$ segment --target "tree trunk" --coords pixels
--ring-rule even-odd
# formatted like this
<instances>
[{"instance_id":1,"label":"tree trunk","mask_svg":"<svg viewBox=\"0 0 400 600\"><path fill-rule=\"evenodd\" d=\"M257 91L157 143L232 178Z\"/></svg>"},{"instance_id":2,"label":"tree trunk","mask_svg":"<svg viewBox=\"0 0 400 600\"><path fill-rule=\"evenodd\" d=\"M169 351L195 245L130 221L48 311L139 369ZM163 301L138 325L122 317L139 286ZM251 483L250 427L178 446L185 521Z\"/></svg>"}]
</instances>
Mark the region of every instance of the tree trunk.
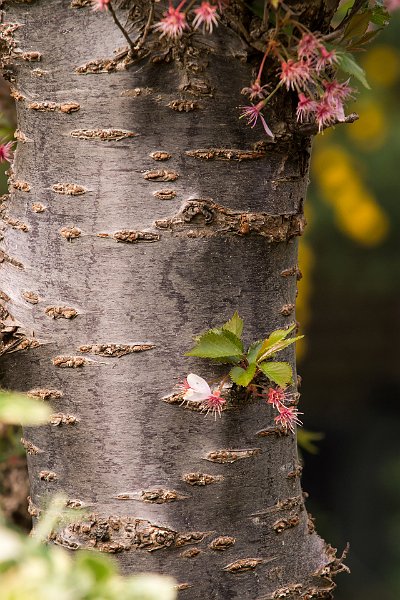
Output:
<instances>
[{"instance_id":1,"label":"tree trunk","mask_svg":"<svg viewBox=\"0 0 400 600\"><path fill-rule=\"evenodd\" d=\"M116 554L124 571L155 571L175 576L186 599L331 598L332 575L342 568L333 551L319 538L304 507L295 435L279 436L274 428L272 409L263 402L242 403L215 420L172 400L176 383L192 371L212 380L223 372L202 360L184 358L195 334L228 320L236 309L244 317L247 342L259 339L274 329L293 324L297 269L297 238L304 226L303 205L308 179L309 141L292 129L293 107L289 94L278 96L270 122L277 138L269 142L261 129L249 129L238 119L239 91L252 77L246 47L234 31L222 25L214 37L183 41L170 62L171 53L131 64L124 52L105 62L125 41L109 15L71 7L69 0L8 3L1 39L11 52L5 72L14 85L18 111L18 146L2 215L7 226L2 257L2 290L9 314L6 325L18 325L27 338L5 357L3 386L26 391L50 401L55 410L50 425L25 432L31 484L31 513L37 517L46 498L61 489L68 495L70 506L88 506L91 516L55 534L55 542L70 549L93 548ZM294 363L292 350L286 356Z\"/></svg>"}]
</instances>

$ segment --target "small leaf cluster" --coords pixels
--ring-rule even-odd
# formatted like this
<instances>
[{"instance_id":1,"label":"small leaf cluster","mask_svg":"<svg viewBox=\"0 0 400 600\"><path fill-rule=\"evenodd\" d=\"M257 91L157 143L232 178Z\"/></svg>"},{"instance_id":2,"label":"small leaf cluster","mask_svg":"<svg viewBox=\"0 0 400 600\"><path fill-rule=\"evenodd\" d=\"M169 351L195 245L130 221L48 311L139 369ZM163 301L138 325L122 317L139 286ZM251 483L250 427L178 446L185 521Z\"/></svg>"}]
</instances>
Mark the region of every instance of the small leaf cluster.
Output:
<instances>
[{"instance_id":1,"label":"small leaf cluster","mask_svg":"<svg viewBox=\"0 0 400 600\"><path fill-rule=\"evenodd\" d=\"M220 327L211 329L196 338L196 344L192 350L185 355L189 356L210 359L214 361L233 365L229 373L230 378L235 385L246 388L256 380L260 375L264 375L271 382L282 388L286 387L293 381L293 371L290 363L276 360L276 354L293 344L304 336L289 337L295 328L295 323L287 329L278 329L272 332L267 338L254 342L245 350L242 338L244 323L242 319L236 311L232 318Z\"/></svg>"}]
</instances>

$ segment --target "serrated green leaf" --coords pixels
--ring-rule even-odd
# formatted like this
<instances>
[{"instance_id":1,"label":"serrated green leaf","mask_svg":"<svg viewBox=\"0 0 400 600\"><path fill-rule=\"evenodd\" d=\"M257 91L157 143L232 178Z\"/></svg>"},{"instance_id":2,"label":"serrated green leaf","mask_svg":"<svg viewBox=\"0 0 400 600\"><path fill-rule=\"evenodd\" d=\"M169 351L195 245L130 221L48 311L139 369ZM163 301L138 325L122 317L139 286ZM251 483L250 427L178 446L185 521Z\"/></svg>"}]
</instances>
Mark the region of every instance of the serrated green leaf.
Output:
<instances>
[{"instance_id":1,"label":"serrated green leaf","mask_svg":"<svg viewBox=\"0 0 400 600\"><path fill-rule=\"evenodd\" d=\"M390 15L386 8L383 6L375 6L372 10L371 22L377 25L382 27L387 25L390 21Z\"/></svg>"},{"instance_id":2,"label":"serrated green leaf","mask_svg":"<svg viewBox=\"0 0 400 600\"><path fill-rule=\"evenodd\" d=\"M257 357L263 343L263 340L252 343L250 346L247 353L246 358L249 364L255 363L257 361Z\"/></svg>"},{"instance_id":3,"label":"serrated green leaf","mask_svg":"<svg viewBox=\"0 0 400 600\"><path fill-rule=\"evenodd\" d=\"M278 342L271 346L266 346L266 350L260 351L256 362L261 362L275 355L276 353L281 351L304 337L302 334L301 336L297 336L293 338L285 339Z\"/></svg>"},{"instance_id":4,"label":"serrated green leaf","mask_svg":"<svg viewBox=\"0 0 400 600\"><path fill-rule=\"evenodd\" d=\"M339 65L342 70L358 79L367 89L370 89L365 73L364 69L355 61L351 54L344 52L338 53Z\"/></svg>"},{"instance_id":5,"label":"serrated green leaf","mask_svg":"<svg viewBox=\"0 0 400 600\"><path fill-rule=\"evenodd\" d=\"M343 40L350 40L359 37L363 36L366 32L373 15L372 14L372 10L368 10L362 13L357 13L351 18L346 27L343 36Z\"/></svg>"},{"instance_id":6,"label":"serrated green leaf","mask_svg":"<svg viewBox=\"0 0 400 600\"><path fill-rule=\"evenodd\" d=\"M51 413L50 408L42 402L21 394L9 392L0 392L0 422L10 424L37 425L46 423Z\"/></svg>"},{"instance_id":7,"label":"serrated green leaf","mask_svg":"<svg viewBox=\"0 0 400 600\"><path fill-rule=\"evenodd\" d=\"M259 355L257 356L261 356L266 352L268 348L274 346L283 340L293 331L296 326L295 323L287 329L279 329L272 332L269 337L264 340L261 347L259 351Z\"/></svg>"},{"instance_id":8,"label":"serrated green leaf","mask_svg":"<svg viewBox=\"0 0 400 600\"><path fill-rule=\"evenodd\" d=\"M252 363L245 369L237 366L232 368L230 372L230 376L233 382L240 386L247 387L252 380L256 372L257 368L256 364Z\"/></svg>"},{"instance_id":9,"label":"serrated green leaf","mask_svg":"<svg viewBox=\"0 0 400 600\"><path fill-rule=\"evenodd\" d=\"M243 328L244 323L242 318L239 315L237 311L236 311L231 319L226 323L222 326L222 329L230 331L239 338L242 336Z\"/></svg>"},{"instance_id":10,"label":"serrated green leaf","mask_svg":"<svg viewBox=\"0 0 400 600\"><path fill-rule=\"evenodd\" d=\"M192 350L186 353L186 356L190 356L203 358L218 359L230 357L238 357L243 355L243 345L240 339L230 331L226 330L210 330L201 336Z\"/></svg>"},{"instance_id":11,"label":"serrated green leaf","mask_svg":"<svg viewBox=\"0 0 400 600\"><path fill-rule=\"evenodd\" d=\"M290 364L286 362L278 362L274 361L272 362L263 362L258 365L262 371L272 382L276 383L279 387L284 388L292 381L293 372Z\"/></svg>"}]
</instances>

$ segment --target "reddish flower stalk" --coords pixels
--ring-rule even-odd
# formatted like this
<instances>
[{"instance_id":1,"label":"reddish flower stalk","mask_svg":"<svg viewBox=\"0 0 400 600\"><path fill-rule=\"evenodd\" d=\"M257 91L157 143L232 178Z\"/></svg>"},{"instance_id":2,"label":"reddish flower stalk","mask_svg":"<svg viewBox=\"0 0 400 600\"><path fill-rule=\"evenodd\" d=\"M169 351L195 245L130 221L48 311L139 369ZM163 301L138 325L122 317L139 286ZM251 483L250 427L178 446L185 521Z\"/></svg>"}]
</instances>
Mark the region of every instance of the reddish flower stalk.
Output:
<instances>
[{"instance_id":1,"label":"reddish flower stalk","mask_svg":"<svg viewBox=\"0 0 400 600\"><path fill-rule=\"evenodd\" d=\"M274 135L268 126L261 112L261 110L265 107L266 101L264 100L255 105L241 107L242 111L240 118L246 118L247 124L254 128L257 123L259 117L265 130L265 131L270 137L274 138Z\"/></svg>"}]
</instances>

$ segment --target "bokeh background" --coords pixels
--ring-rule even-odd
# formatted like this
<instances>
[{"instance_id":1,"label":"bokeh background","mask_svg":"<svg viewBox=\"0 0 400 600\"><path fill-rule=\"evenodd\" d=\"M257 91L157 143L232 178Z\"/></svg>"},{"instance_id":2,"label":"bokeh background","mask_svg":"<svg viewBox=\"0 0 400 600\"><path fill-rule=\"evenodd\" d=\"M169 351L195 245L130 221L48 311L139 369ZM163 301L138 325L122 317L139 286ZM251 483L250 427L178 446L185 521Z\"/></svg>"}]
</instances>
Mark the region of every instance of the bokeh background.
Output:
<instances>
[{"instance_id":1,"label":"bokeh background","mask_svg":"<svg viewBox=\"0 0 400 600\"><path fill-rule=\"evenodd\" d=\"M361 117L355 124L338 127L319 136L314 146L310 190L307 206L308 229L300 248L300 262L303 278L299 284L297 316L306 339L298 345L299 372L302 376L301 403L305 426L300 438L304 465L303 486L310 494L307 507L315 517L319 533L340 551L350 542L350 552L347 562L353 574L339 576L336 600L398 600L400 595L400 199L400 14L395 13L391 24L361 57L372 90L360 90L349 111L356 111ZM14 428L0 425L0 506L12 521L25 528L29 527L26 505L27 488L23 447L19 444L20 432ZM0 137L11 139L15 127L13 111L5 89L0 90ZM6 177L0 172L0 191L6 193Z\"/></svg>"}]
</instances>

